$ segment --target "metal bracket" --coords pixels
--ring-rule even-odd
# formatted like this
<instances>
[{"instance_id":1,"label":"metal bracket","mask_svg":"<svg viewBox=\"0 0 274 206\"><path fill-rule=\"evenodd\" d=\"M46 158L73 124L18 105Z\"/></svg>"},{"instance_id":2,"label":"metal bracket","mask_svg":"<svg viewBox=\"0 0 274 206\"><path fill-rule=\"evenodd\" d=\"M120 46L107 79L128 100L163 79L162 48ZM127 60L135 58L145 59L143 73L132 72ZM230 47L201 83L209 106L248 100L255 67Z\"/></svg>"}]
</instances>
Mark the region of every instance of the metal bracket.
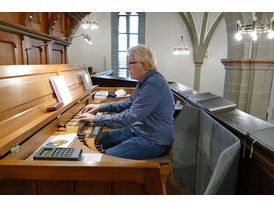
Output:
<instances>
[{"instance_id":1,"label":"metal bracket","mask_svg":"<svg viewBox=\"0 0 274 206\"><path fill-rule=\"evenodd\" d=\"M19 152L20 144L19 146L17 142L13 143L15 144L10 145L10 150L12 154L13 155L18 152Z\"/></svg>"}]
</instances>

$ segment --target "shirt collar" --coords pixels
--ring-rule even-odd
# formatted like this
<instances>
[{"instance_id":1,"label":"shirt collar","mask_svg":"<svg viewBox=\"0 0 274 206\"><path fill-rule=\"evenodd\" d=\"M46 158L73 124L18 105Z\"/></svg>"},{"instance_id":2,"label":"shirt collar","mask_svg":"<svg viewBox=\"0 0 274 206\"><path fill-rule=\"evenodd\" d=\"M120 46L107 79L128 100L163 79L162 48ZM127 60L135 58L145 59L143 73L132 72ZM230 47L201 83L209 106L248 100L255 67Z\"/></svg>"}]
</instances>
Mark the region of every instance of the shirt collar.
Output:
<instances>
[{"instance_id":1,"label":"shirt collar","mask_svg":"<svg viewBox=\"0 0 274 206\"><path fill-rule=\"evenodd\" d=\"M156 69L151 69L153 70L149 70L139 82L139 86L141 87L146 80L158 71L154 70Z\"/></svg>"}]
</instances>

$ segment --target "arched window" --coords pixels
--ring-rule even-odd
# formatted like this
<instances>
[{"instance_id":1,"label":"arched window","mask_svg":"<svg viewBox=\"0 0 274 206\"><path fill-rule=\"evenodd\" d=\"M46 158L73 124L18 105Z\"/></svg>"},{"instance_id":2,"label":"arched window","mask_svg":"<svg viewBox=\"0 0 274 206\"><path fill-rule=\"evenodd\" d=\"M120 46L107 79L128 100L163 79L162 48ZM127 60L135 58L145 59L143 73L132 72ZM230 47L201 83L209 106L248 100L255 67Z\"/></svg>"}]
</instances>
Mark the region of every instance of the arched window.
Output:
<instances>
[{"instance_id":1,"label":"arched window","mask_svg":"<svg viewBox=\"0 0 274 206\"><path fill-rule=\"evenodd\" d=\"M113 44L112 54L112 59L113 59L112 63L114 71L115 69L117 70L113 72L119 77L128 77L128 73L126 69L127 65L127 51L129 48L138 44L144 44L144 13L128 12L121 12L116 14L117 23L114 25L117 25L117 29L113 29L112 31L112 39L113 41L117 41L117 44ZM114 34L113 33L116 33L116 35Z\"/></svg>"}]
</instances>

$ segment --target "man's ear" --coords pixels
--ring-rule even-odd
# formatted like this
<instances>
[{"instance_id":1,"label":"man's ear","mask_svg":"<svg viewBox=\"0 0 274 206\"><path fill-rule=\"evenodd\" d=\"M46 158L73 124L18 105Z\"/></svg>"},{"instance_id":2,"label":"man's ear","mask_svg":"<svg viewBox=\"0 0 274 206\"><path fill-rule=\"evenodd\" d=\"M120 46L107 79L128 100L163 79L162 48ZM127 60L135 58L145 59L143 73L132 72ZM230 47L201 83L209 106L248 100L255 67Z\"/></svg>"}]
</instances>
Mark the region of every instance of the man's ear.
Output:
<instances>
[{"instance_id":1,"label":"man's ear","mask_svg":"<svg viewBox=\"0 0 274 206\"><path fill-rule=\"evenodd\" d=\"M145 67L146 70L147 66L145 62L142 62L142 66Z\"/></svg>"}]
</instances>

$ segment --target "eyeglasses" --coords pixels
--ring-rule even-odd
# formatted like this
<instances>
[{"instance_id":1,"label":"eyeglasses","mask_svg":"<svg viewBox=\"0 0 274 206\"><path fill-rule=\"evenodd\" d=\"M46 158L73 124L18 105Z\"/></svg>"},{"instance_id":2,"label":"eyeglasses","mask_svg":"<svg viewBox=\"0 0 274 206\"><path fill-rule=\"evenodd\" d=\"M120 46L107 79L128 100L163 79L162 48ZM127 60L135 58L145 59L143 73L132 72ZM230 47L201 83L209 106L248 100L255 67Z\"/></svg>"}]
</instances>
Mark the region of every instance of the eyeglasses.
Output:
<instances>
[{"instance_id":1,"label":"eyeglasses","mask_svg":"<svg viewBox=\"0 0 274 206\"><path fill-rule=\"evenodd\" d=\"M136 64L140 62L129 62L128 65Z\"/></svg>"}]
</instances>

